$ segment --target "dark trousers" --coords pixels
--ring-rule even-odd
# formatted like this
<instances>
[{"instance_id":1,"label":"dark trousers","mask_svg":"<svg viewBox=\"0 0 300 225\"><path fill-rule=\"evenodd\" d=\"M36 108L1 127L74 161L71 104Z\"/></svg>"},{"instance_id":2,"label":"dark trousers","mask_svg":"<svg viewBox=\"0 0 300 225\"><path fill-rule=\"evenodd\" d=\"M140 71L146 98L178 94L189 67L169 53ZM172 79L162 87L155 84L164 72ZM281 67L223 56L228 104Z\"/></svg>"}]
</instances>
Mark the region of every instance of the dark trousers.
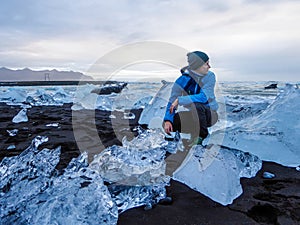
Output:
<instances>
[{"instance_id":1,"label":"dark trousers","mask_svg":"<svg viewBox=\"0 0 300 225\"><path fill-rule=\"evenodd\" d=\"M206 138L208 135L208 127L210 127L214 125L217 121L218 120L218 116L217 112L204 105L199 103L194 103L191 108L190 111L184 111L176 113L174 117L173 127L173 131L178 131L184 133L190 133L192 138L199 136L199 137Z\"/></svg>"}]
</instances>

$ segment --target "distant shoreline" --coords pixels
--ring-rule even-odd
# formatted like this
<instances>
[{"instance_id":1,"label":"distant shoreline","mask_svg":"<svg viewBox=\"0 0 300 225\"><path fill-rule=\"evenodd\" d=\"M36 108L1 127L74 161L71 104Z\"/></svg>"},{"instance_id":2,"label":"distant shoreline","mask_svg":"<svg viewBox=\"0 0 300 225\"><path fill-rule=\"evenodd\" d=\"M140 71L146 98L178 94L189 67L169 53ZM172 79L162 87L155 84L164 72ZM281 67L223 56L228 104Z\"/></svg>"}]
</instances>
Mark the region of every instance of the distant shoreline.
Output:
<instances>
[{"instance_id":1,"label":"distant shoreline","mask_svg":"<svg viewBox=\"0 0 300 225\"><path fill-rule=\"evenodd\" d=\"M71 81L4 81L0 82L0 86L54 86L79 85L91 84L98 85L108 84L115 83L119 83L121 82L113 81L89 81L91 80L83 81L73 81L69 80Z\"/></svg>"}]
</instances>

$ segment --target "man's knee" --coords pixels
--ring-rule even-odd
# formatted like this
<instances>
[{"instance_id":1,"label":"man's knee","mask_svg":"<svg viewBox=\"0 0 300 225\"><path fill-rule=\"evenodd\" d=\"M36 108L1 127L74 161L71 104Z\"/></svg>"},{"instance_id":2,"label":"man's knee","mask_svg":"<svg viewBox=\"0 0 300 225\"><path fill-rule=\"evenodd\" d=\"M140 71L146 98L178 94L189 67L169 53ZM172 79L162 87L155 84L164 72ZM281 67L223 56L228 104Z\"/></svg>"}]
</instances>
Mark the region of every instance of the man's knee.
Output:
<instances>
[{"instance_id":1,"label":"man's knee","mask_svg":"<svg viewBox=\"0 0 300 225\"><path fill-rule=\"evenodd\" d=\"M195 107L198 113L205 113L208 108L208 107L201 103L195 103Z\"/></svg>"},{"instance_id":2,"label":"man's knee","mask_svg":"<svg viewBox=\"0 0 300 225\"><path fill-rule=\"evenodd\" d=\"M218 120L218 113L215 111L211 111L211 121L210 126L212 126L216 124Z\"/></svg>"}]
</instances>

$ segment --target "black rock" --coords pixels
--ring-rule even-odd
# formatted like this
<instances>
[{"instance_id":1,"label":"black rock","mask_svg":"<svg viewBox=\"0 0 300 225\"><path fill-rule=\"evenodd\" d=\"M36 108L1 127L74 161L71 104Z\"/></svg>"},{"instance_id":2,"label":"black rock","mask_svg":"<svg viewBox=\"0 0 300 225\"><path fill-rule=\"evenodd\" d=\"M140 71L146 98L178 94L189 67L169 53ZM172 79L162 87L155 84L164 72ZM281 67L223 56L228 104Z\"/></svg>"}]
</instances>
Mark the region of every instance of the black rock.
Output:
<instances>
[{"instance_id":1,"label":"black rock","mask_svg":"<svg viewBox=\"0 0 300 225\"><path fill-rule=\"evenodd\" d=\"M265 89L276 89L277 88L277 84L276 83L272 83L274 84L271 84L265 87Z\"/></svg>"},{"instance_id":2,"label":"black rock","mask_svg":"<svg viewBox=\"0 0 300 225\"><path fill-rule=\"evenodd\" d=\"M104 85L103 87L97 88L91 91L91 93L95 93L101 95L108 95L112 93L120 93L127 85L127 83L122 83L124 82L120 83L116 82L117 83L112 83Z\"/></svg>"}]
</instances>

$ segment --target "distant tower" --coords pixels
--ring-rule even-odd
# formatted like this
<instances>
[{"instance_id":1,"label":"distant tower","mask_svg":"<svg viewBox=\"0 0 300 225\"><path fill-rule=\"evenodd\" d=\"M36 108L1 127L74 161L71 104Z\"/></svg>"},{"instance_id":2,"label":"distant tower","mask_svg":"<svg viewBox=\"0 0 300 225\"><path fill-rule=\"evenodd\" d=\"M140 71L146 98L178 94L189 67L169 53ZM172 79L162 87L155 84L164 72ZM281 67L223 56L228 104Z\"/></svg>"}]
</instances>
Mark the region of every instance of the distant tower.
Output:
<instances>
[{"instance_id":1,"label":"distant tower","mask_svg":"<svg viewBox=\"0 0 300 225\"><path fill-rule=\"evenodd\" d=\"M45 77L45 81L50 81L50 73L45 73L44 75Z\"/></svg>"}]
</instances>

